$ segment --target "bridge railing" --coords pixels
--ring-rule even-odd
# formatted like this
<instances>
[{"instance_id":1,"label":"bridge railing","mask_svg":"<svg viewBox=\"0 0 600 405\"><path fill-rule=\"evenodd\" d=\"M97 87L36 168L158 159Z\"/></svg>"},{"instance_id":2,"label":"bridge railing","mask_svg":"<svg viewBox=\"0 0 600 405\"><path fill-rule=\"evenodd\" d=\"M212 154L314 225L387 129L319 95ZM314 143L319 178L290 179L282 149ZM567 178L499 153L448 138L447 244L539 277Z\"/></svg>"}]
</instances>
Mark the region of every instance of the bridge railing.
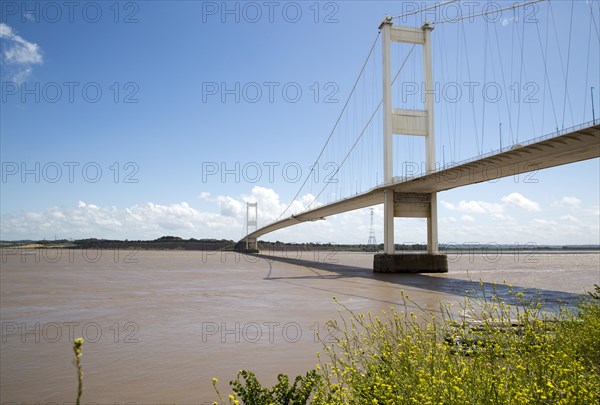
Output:
<instances>
[{"instance_id":1,"label":"bridge railing","mask_svg":"<svg viewBox=\"0 0 600 405\"><path fill-rule=\"evenodd\" d=\"M549 139L557 137L596 125L593 120L584 123L547 134L513 145L508 146L479 155L457 162L453 162L440 167L431 173L420 173L408 176L394 176L392 182L386 183L381 183L359 194L367 194L372 191L385 186L394 185L415 179L433 173L437 173L447 169L459 166L499 154L511 150L529 145ZM338 203L351 198L355 198L356 195L352 196L349 196L332 201L328 205ZM313 208L288 216L281 220L286 220L298 215L309 211Z\"/></svg>"},{"instance_id":2,"label":"bridge railing","mask_svg":"<svg viewBox=\"0 0 600 405\"><path fill-rule=\"evenodd\" d=\"M429 173L422 173L406 176L395 176L393 181L389 184L383 183L373 188L379 188L383 186L397 184L418 178L428 174L441 172L447 169L463 165L508 151L523 147L549 139L557 137L596 125L593 120L584 123L557 131L556 131L515 144L501 148L457 162L451 162L440 167L434 171Z\"/></svg>"},{"instance_id":3,"label":"bridge railing","mask_svg":"<svg viewBox=\"0 0 600 405\"><path fill-rule=\"evenodd\" d=\"M511 150L529 145L560 136L583 129L595 126L594 121L589 121L584 123L547 134L505 147L498 149L461 161L447 165L441 169L435 171L445 170L447 168L458 166L505 152Z\"/></svg>"}]
</instances>

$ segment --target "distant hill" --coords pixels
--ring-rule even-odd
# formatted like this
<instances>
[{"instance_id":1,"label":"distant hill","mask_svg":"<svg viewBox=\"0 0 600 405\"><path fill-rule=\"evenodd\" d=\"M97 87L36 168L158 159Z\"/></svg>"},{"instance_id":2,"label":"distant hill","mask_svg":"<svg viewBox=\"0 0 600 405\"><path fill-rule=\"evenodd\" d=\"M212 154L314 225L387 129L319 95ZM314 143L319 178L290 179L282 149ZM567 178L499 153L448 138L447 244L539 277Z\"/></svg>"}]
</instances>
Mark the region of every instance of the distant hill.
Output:
<instances>
[{"instance_id":1,"label":"distant hill","mask_svg":"<svg viewBox=\"0 0 600 405\"><path fill-rule=\"evenodd\" d=\"M163 236L153 240L114 240L91 238L75 240L62 239L58 240L34 240L0 241L0 247L25 248L33 249L40 248L99 249L180 250L234 250L237 242L232 240L207 238L201 239L190 238L186 239L176 236ZM533 243L512 245L504 244L440 244L440 251L475 251L490 250L505 251L524 250L547 251L585 250L600 250L600 245L538 245ZM383 250L383 244L374 245L364 244L307 243L293 243L258 241L258 250L267 251L294 250L301 251L338 251L377 252ZM427 246L423 244L396 244L396 251L425 251Z\"/></svg>"},{"instance_id":2,"label":"distant hill","mask_svg":"<svg viewBox=\"0 0 600 405\"><path fill-rule=\"evenodd\" d=\"M37 241L30 240L22 241L0 241L0 246L5 247L36 248L58 248L81 249L118 249L163 250L233 250L235 243L233 240L217 239L185 239L174 236L164 236L154 240L113 240L92 238L75 240L57 240L49 241L45 240Z\"/></svg>"}]
</instances>

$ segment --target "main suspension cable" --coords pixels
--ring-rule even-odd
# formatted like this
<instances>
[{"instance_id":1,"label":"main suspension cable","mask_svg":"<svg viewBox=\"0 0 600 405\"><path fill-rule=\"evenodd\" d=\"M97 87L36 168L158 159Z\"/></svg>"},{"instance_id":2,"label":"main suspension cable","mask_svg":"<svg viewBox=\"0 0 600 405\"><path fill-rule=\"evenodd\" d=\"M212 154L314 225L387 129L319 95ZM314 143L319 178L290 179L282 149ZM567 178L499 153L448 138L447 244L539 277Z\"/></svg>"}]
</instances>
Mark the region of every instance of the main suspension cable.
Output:
<instances>
[{"instance_id":1,"label":"main suspension cable","mask_svg":"<svg viewBox=\"0 0 600 405\"><path fill-rule=\"evenodd\" d=\"M309 172L307 176L294 197L285 209L276 220L280 220L283 216L289 209L296 199L300 194L308 181L331 139L344 113L361 78L367 64L372 54L378 39L381 33L379 30L378 33L363 64L358 76L344 105L341 112L336 121L333 128L330 133L315 162L315 164L311 167Z\"/></svg>"}]
</instances>

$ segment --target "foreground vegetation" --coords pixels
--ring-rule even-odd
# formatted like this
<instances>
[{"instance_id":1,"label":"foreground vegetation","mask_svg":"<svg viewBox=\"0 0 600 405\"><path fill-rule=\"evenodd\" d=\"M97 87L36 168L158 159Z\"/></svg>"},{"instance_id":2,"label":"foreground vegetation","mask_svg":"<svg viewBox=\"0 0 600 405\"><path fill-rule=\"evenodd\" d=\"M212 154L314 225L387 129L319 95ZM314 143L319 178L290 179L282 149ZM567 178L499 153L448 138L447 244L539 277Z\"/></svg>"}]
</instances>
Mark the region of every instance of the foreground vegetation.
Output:
<instances>
[{"instance_id":1,"label":"foreground vegetation","mask_svg":"<svg viewBox=\"0 0 600 405\"><path fill-rule=\"evenodd\" d=\"M444 308L441 316L425 311L418 316L405 310L410 299L405 296L404 311L391 310L378 314L357 314L342 305L339 319L329 321L330 335L335 337L333 343L324 342L324 353L319 355L319 365L304 376L298 376L292 384L286 375L279 375L277 384L271 388L263 387L250 371L240 371L236 380L230 382L233 393L225 398L219 392L217 380L212 383L221 402L227 401L232 404L406 404L547 404L600 404L600 288L595 285L595 292L576 309L547 313L536 298L525 300L523 293L512 293L510 299L502 300L496 294L478 299L466 299L460 316Z\"/></svg>"}]
</instances>

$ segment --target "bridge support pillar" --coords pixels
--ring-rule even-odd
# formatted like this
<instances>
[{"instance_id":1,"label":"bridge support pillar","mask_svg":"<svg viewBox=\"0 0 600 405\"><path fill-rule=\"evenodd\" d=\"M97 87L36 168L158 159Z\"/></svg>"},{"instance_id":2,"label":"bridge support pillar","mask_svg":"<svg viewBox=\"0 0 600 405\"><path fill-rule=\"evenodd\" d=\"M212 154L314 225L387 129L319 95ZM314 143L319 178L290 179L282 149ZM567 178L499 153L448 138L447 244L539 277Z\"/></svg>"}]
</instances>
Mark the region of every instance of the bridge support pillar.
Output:
<instances>
[{"instance_id":1,"label":"bridge support pillar","mask_svg":"<svg viewBox=\"0 0 600 405\"><path fill-rule=\"evenodd\" d=\"M395 254L394 231L394 192L391 190L386 190L384 197L384 252L387 254Z\"/></svg>"},{"instance_id":2,"label":"bridge support pillar","mask_svg":"<svg viewBox=\"0 0 600 405\"><path fill-rule=\"evenodd\" d=\"M374 256L374 272L383 272L411 273L420 272L448 272L447 256L438 253L437 229L437 195L433 193L403 193L386 190L386 201L390 194L393 201L387 205L392 207L391 218L398 217L427 218L428 235L427 254L421 253L406 253L396 254L394 249L390 251L386 249L384 254Z\"/></svg>"},{"instance_id":3,"label":"bridge support pillar","mask_svg":"<svg viewBox=\"0 0 600 405\"><path fill-rule=\"evenodd\" d=\"M393 135L425 136L427 174L436 171L434 117L434 86L432 74L432 60L430 35L433 27L426 21L421 28L403 27L394 27L392 17L386 17L379 27L382 34L383 102L383 162L384 184L393 184ZM374 272L448 272L447 257L438 253L437 193L399 193L390 188L384 191L384 254L374 256ZM392 96L391 63L391 42L400 42L423 46L424 110L393 109ZM416 217L427 218L427 254L395 254L394 229L394 217Z\"/></svg>"},{"instance_id":4,"label":"bridge support pillar","mask_svg":"<svg viewBox=\"0 0 600 405\"><path fill-rule=\"evenodd\" d=\"M373 265L375 273L444 273L448 271L448 263L446 255L438 254L378 254L374 256L374 261Z\"/></svg>"},{"instance_id":5,"label":"bridge support pillar","mask_svg":"<svg viewBox=\"0 0 600 405\"><path fill-rule=\"evenodd\" d=\"M246 245L244 250L242 251L245 253L259 253L259 252L257 244L257 239L255 238L249 238L247 239L246 240Z\"/></svg>"},{"instance_id":6,"label":"bridge support pillar","mask_svg":"<svg viewBox=\"0 0 600 405\"><path fill-rule=\"evenodd\" d=\"M429 214L427 218L427 245L429 254L438 254L438 231L437 208L437 193L430 193L430 201Z\"/></svg>"}]
</instances>

